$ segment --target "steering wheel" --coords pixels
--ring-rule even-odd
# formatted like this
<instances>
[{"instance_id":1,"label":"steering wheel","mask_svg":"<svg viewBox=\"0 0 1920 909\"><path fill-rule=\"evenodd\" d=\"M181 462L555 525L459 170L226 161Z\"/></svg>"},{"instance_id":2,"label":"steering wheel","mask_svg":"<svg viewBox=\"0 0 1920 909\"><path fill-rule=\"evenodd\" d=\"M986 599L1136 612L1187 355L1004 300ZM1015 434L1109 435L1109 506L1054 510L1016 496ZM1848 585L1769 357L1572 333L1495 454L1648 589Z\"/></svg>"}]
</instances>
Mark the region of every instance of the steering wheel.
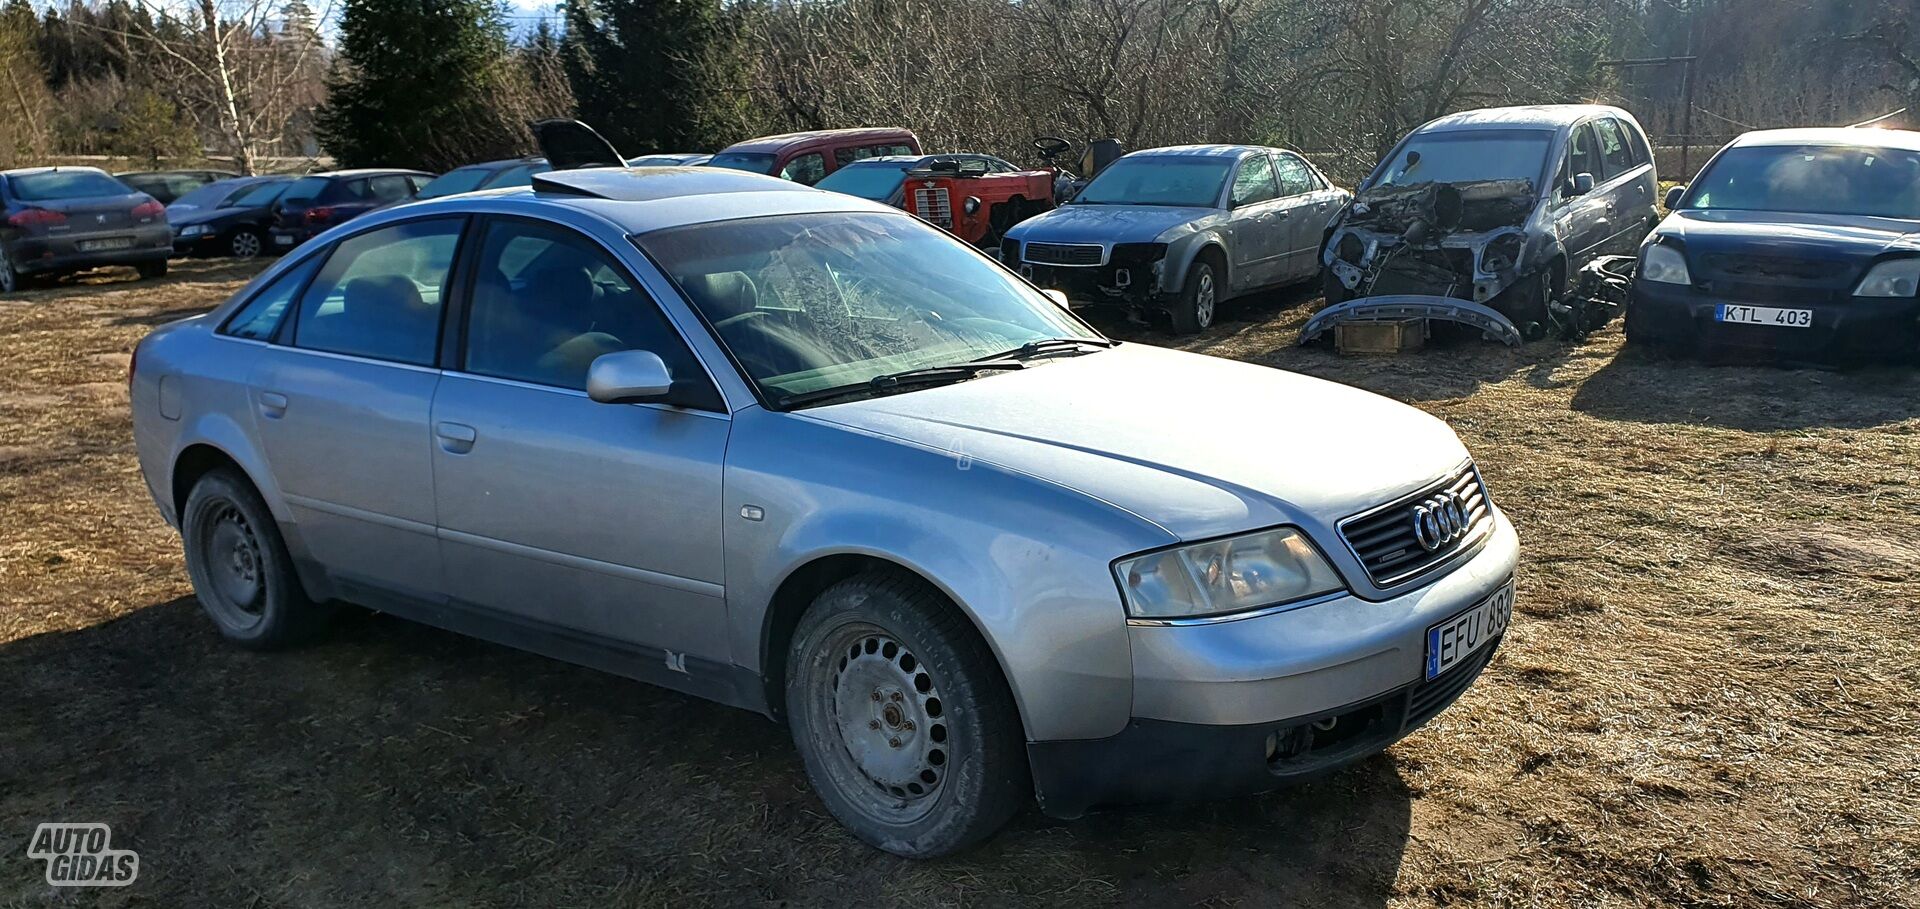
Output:
<instances>
[{"instance_id":1,"label":"steering wheel","mask_svg":"<svg viewBox=\"0 0 1920 909\"><path fill-rule=\"evenodd\" d=\"M1072 143L1063 138L1055 136L1040 136L1033 140L1032 145L1044 158L1051 159L1071 149Z\"/></svg>"}]
</instances>

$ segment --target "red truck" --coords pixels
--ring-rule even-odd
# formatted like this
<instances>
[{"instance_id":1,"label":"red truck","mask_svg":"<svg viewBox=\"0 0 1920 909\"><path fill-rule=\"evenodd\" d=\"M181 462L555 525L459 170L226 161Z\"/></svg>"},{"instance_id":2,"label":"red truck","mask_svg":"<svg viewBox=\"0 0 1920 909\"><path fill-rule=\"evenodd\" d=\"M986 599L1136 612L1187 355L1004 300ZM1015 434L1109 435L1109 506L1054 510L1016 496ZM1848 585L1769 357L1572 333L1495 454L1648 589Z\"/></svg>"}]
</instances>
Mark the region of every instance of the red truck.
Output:
<instances>
[{"instance_id":1,"label":"red truck","mask_svg":"<svg viewBox=\"0 0 1920 909\"><path fill-rule=\"evenodd\" d=\"M824 130L768 136L736 143L715 154L706 166L724 167L777 176L811 186L843 166L865 158L888 155L917 155L921 153L920 141L911 130L894 127Z\"/></svg>"}]
</instances>

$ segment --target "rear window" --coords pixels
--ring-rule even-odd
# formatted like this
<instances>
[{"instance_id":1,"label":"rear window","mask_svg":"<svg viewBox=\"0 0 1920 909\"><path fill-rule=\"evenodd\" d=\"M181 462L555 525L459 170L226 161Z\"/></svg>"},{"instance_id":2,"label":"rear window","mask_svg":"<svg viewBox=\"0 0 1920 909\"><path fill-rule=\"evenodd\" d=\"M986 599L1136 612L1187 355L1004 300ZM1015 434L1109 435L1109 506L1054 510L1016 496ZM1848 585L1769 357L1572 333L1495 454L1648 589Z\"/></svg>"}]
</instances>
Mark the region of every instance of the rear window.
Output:
<instances>
[{"instance_id":1,"label":"rear window","mask_svg":"<svg viewBox=\"0 0 1920 909\"><path fill-rule=\"evenodd\" d=\"M287 190L282 198L288 202L309 202L318 198L331 182L328 178L319 176L309 176L295 181Z\"/></svg>"},{"instance_id":2,"label":"rear window","mask_svg":"<svg viewBox=\"0 0 1920 909\"><path fill-rule=\"evenodd\" d=\"M430 181L419 193L420 198L427 199L462 193L478 189L494 173L493 169L486 167L469 167L453 170Z\"/></svg>"},{"instance_id":3,"label":"rear window","mask_svg":"<svg viewBox=\"0 0 1920 909\"><path fill-rule=\"evenodd\" d=\"M131 188L102 172L77 170L73 171L54 171L14 176L9 179L15 196L24 201L55 201L72 199L129 195Z\"/></svg>"},{"instance_id":4,"label":"rear window","mask_svg":"<svg viewBox=\"0 0 1920 909\"><path fill-rule=\"evenodd\" d=\"M770 175L775 161L775 155L764 153L736 152L716 154L709 162L707 166L720 167Z\"/></svg>"}]
</instances>

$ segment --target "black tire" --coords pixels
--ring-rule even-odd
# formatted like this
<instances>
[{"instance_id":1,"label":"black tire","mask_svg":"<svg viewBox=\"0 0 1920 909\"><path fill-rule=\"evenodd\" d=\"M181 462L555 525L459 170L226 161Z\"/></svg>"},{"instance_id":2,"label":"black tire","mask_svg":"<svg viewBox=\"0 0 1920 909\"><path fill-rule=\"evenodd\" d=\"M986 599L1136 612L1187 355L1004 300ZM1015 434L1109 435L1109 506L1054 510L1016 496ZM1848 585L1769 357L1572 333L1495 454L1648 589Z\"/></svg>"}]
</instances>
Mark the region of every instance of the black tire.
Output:
<instances>
[{"instance_id":1,"label":"black tire","mask_svg":"<svg viewBox=\"0 0 1920 909\"><path fill-rule=\"evenodd\" d=\"M1550 268L1538 271L1525 277L1505 290L1497 299L1496 309L1504 313L1520 332L1524 341L1538 340L1546 335L1550 324L1549 308L1554 282L1554 271Z\"/></svg>"},{"instance_id":2,"label":"black tire","mask_svg":"<svg viewBox=\"0 0 1920 909\"><path fill-rule=\"evenodd\" d=\"M0 294L12 293L18 291L22 285L21 277L13 266L11 257L4 245L0 245Z\"/></svg>"},{"instance_id":3,"label":"black tire","mask_svg":"<svg viewBox=\"0 0 1920 909\"><path fill-rule=\"evenodd\" d=\"M897 855L922 859L950 854L986 839L1013 817L1031 797L1031 785L1018 709L993 657L964 616L935 590L907 574L879 572L858 575L835 584L817 598L796 628L788 660L786 703L793 734L811 783L831 813L865 843Z\"/></svg>"},{"instance_id":4,"label":"black tire","mask_svg":"<svg viewBox=\"0 0 1920 909\"><path fill-rule=\"evenodd\" d=\"M166 276L169 268L169 261L162 260L138 263L135 267L141 279L158 279Z\"/></svg>"},{"instance_id":5,"label":"black tire","mask_svg":"<svg viewBox=\"0 0 1920 909\"><path fill-rule=\"evenodd\" d=\"M249 481L234 470L222 467L202 476L189 494L182 512L181 531L190 578L200 603L223 636L249 649L272 650L301 642L318 633L325 625L329 610L311 601L302 590L274 518Z\"/></svg>"},{"instance_id":6,"label":"black tire","mask_svg":"<svg viewBox=\"0 0 1920 909\"><path fill-rule=\"evenodd\" d=\"M1200 254L1188 269L1184 286L1170 311L1173 332L1179 335L1191 335L1212 327L1217 317L1224 288L1225 268L1216 252L1209 250Z\"/></svg>"},{"instance_id":7,"label":"black tire","mask_svg":"<svg viewBox=\"0 0 1920 909\"><path fill-rule=\"evenodd\" d=\"M1353 298L1352 291L1347 288L1335 274L1331 268L1322 267L1321 272L1321 277L1323 288L1324 306L1329 307L1343 303Z\"/></svg>"},{"instance_id":8,"label":"black tire","mask_svg":"<svg viewBox=\"0 0 1920 909\"><path fill-rule=\"evenodd\" d=\"M258 231L251 228L238 228L226 237L227 255L232 258L249 259L262 255L266 249L266 238Z\"/></svg>"}]
</instances>

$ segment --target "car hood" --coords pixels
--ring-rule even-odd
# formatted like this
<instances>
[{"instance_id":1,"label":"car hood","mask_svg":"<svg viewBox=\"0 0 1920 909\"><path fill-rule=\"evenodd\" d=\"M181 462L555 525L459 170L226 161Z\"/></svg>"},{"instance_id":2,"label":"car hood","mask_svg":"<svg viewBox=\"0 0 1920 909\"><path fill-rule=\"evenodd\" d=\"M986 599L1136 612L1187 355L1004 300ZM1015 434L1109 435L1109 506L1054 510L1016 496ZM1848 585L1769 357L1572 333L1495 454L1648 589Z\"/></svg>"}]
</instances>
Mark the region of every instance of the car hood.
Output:
<instances>
[{"instance_id":1,"label":"car hood","mask_svg":"<svg viewBox=\"0 0 1920 909\"><path fill-rule=\"evenodd\" d=\"M1722 252L1759 253L1786 257L1858 262L1892 251L1920 252L1920 222L1877 217L1749 211L1712 211L1686 210L1670 215L1655 232L1682 240L1690 256Z\"/></svg>"},{"instance_id":2,"label":"car hood","mask_svg":"<svg viewBox=\"0 0 1920 909\"><path fill-rule=\"evenodd\" d=\"M1221 216L1221 212L1213 208L1140 205L1083 204L1066 205L1022 222L1009 230L1008 238L1025 242L1060 243L1106 243L1154 242L1170 230Z\"/></svg>"},{"instance_id":3,"label":"car hood","mask_svg":"<svg viewBox=\"0 0 1920 909\"><path fill-rule=\"evenodd\" d=\"M1068 487L1155 523L1180 540L1195 540L1290 522L1326 533L1335 521L1426 486L1460 467L1468 453L1448 425L1422 411L1359 389L1272 368L1130 343L1110 351L1039 361L1025 370L990 375L950 386L799 411L805 416L951 453L962 467L974 461L993 464Z\"/></svg>"},{"instance_id":4,"label":"car hood","mask_svg":"<svg viewBox=\"0 0 1920 909\"><path fill-rule=\"evenodd\" d=\"M195 206L187 206L182 210L178 210L174 207L168 207L168 219L170 224L176 227L228 221L248 210L239 208L203 208Z\"/></svg>"}]
</instances>

